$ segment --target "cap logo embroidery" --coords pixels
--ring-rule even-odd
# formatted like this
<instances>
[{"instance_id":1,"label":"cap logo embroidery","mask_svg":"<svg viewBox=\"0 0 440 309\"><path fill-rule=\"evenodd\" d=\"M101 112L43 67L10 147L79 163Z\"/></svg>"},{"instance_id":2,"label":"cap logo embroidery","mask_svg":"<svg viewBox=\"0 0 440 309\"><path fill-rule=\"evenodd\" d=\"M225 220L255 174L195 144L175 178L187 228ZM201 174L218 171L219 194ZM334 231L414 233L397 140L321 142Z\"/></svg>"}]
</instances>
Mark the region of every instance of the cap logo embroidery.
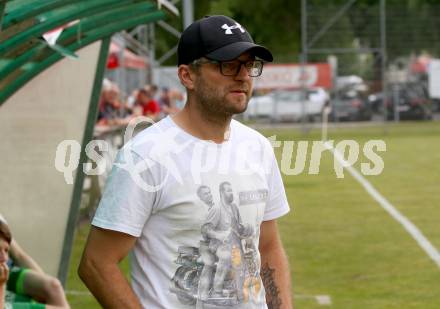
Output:
<instances>
[{"instance_id":1,"label":"cap logo embroidery","mask_svg":"<svg viewBox=\"0 0 440 309\"><path fill-rule=\"evenodd\" d=\"M231 26L226 25L228 24L223 24L221 28L225 30L225 34L229 35L232 34L233 34L232 29L240 29L240 30L243 34L245 31L243 27L238 23L236 21L236 24Z\"/></svg>"}]
</instances>

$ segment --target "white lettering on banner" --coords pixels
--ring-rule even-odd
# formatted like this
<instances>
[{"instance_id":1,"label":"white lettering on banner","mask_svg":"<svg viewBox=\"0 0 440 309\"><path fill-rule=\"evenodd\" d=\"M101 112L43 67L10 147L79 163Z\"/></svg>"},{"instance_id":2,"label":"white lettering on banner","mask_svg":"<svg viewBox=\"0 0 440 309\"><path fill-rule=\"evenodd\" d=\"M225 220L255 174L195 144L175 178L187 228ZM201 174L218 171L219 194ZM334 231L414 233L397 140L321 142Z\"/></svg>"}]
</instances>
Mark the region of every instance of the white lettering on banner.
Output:
<instances>
[{"instance_id":1,"label":"white lettering on banner","mask_svg":"<svg viewBox=\"0 0 440 309\"><path fill-rule=\"evenodd\" d=\"M254 87L255 89L268 88L290 88L311 87L317 87L319 72L318 67L314 65L306 65L303 69L301 66L293 65L277 65L271 66L269 65L264 67L263 74L255 79Z\"/></svg>"}]
</instances>

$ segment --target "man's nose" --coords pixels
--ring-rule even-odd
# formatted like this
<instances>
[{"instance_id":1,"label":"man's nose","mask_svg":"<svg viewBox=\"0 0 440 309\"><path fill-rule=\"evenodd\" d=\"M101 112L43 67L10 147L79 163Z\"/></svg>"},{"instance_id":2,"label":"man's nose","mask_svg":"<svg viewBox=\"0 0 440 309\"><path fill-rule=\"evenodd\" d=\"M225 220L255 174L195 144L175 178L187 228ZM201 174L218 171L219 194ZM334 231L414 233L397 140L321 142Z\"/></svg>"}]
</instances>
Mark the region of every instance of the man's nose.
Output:
<instances>
[{"instance_id":1,"label":"man's nose","mask_svg":"<svg viewBox=\"0 0 440 309\"><path fill-rule=\"evenodd\" d=\"M235 79L240 80L248 80L250 79L249 72L245 65L245 63L240 63L240 69Z\"/></svg>"}]
</instances>

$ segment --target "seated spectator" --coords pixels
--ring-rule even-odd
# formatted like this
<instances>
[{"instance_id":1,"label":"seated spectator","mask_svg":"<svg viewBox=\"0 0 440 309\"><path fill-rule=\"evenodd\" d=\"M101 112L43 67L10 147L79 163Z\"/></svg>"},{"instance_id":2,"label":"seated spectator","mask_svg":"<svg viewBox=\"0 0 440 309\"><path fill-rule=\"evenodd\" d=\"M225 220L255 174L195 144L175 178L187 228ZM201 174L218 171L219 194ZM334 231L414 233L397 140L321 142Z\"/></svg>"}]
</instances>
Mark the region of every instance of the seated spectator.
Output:
<instances>
[{"instance_id":1,"label":"seated spectator","mask_svg":"<svg viewBox=\"0 0 440 309\"><path fill-rule=\"evenodd\" d=\"M170 91L170 95L171 101L177 111L181 110L184 106L186 101L185 94L180 91L177 89L171 89Z\"/></svg>"},{"instance_id":2,"label":"seated spectator","mask_svg":"<svg viewBox=\"0 0 440 309\"><path fill-rule=\"evenodd\" d=\"M127 123L126 117L129 115L130 111L121 101L120 94L120 89L116 84L111 82L107 80L107 82L103 82L103 86L98 106L99 110L98 117L98 125L118 125Z\"/></svg>"},{"instance_id":3,"label":"seated spectator","mask_svg":"<svg viewBox=\"0 0 440 309\"><path fill-rule=\"evenodd\" d=\"M144 88L144 89L148 91L154 100L158 101L158 91L159 89L157 85L153 84L149 85L145 85Z\"/></svg>"},{"instance_id":4,"label":"seated spectator","mask_svg":"<svg viewBox=\"0 0 440 309\"><path fill-rule=\"evenodd\" d=\"M161 109L164 114L165 115L174 114L178 112L180 110L176 107L173 95L173 93L166 87L162 89L162 92L159 98L159 104Z\"/></svg>"},{"instance_id":5,"label":"seated spectator","mask_svg":"<svg viewBox=\"0 0 440 309\"><path fill-rule=\"evenodd\" d=\"M155 101L152 95L152 92L143 88L141 88L138 92L137 99L135 103L134 114L137 116L143 115L148 117L154 120L157 120L159 116L160 112L160 107L156 100Z\"/></svg>"},{"instance_id":6,"label":"seated spectator","mask_svg":"<svg viewBox=\"0 0 440 309\"><path fill-rule=\"evenodd\" d=\"M126 103L127 109L131 110L130 111L130 113L134 113L133 112L137 98L139 89L136 89L131 92L131 93L127 98Z\"/></svg>"},{"instance_id":7,"label":"seated spectator","mask_svg":"<svg viewBox=\"0 0 440 309\"><path fill-rule=\"evenodd\" d=\"M98 119L98 123L102 124L106 124L110 122L118 117L118 109L120 105L119 98L119 90L117 86L112 83L108 81L107 83L103 83L103 87L102 89L98 107L99 108Z\"/></svg>"},{"instance_id":8,"label":"seated spectator","mask_svg":"<svg viewBox=\"0 0 440 309\"><path fill-rule=\"evenodd\" d=\"M66 309L70 308L65 296L61 283L55 278L44 273L41 268L18 244L12 237L10 230L4 218L0 215L0 308L45 309ZM13 265L12 268L7 265L10 257ZM4 288L6 283L6 292Z\"/></svg>"}]
</instances>

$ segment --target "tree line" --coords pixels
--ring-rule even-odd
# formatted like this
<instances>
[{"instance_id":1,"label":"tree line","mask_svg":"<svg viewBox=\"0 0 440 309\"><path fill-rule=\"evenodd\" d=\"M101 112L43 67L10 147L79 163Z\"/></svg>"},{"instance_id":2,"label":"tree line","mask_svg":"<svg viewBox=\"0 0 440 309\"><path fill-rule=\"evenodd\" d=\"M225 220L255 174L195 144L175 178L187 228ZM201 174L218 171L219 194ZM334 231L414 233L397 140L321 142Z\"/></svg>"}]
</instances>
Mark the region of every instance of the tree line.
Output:
<instances>
[{"instance_id":1,"label":"tree line","mask_svg":"<svg viewBox=\"0 0 440 309\"><path fill-rule=\"evenodd\" d=\"M255 41L268 47L274 54L276 62L299 62L301 51L301 0L259 0L255 1L243 0L194 0L194 18L198 19L206 15L222 14L230 16L243 24L252 35ZM438 15L440 7L440 0L386 0L386 20L387 52L390 60L405 56L426 52L440 58L440 19ZM312 48L380 48L380 0L356 0L351 6L313 45ZM309 42L340 9L350 0L307 0L307 35ZM157 54L160 56L177 44L177 39L164 30L157 27ZM182 17L171 17L166 21L178 29L182 29ZM324 53L313 55L309 58L317 61L324 60L328 55ZM173 56L167 61L165 65L175 65L177 57ZM341 55L342 61L346 59L350 64L354 55ZM177 5L180 10L182 5L181 0Z\"/></svg>"}]
</instances>

